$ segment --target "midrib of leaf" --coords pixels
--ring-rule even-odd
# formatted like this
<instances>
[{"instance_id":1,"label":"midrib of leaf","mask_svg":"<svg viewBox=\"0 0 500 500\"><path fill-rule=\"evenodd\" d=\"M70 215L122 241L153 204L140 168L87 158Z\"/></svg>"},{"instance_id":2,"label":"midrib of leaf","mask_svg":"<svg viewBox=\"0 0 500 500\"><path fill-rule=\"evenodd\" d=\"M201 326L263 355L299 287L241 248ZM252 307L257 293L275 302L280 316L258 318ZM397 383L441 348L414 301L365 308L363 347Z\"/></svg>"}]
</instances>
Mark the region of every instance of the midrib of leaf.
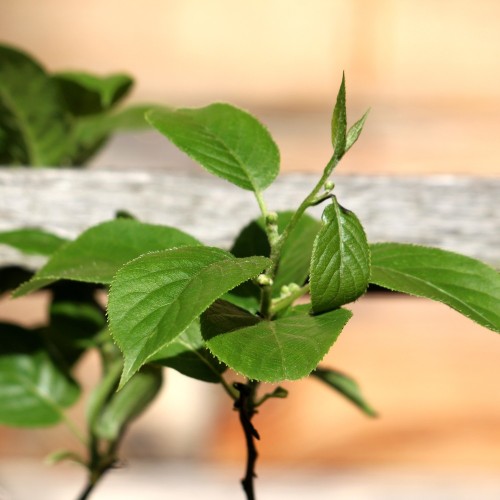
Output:
<instances>
[{"instance_id":1,"label":"midrib of leaf","mask_svg":"<svg viewBox=\"0 0 500 500\"><path fill-rule=\"evenodd\" d=\"M241 161L239 157L235 154L234 150L227 145L220 137L216 135L205 125L201 123L200 127L207 136L210 143L216 143L220 147L225 148L225 151L228 151L236 161L243 172L246 174L247 178L242 178L246 181L250 181L251 186L257 191L261 191L257 187L253 178L249 173L245 166ZM225 161L221 161L220 158L215 157L211 155L204 153L205 156L213 158L222 163L225 163ZM239 177L233 173L235 172L230 172L235 177Z\"/></svg>"},{"instance_id":2,"label":"midrib of leaf","mask_svg":"<svg viewBox=\"0 0 500 500\"><path fill-rule=\"evenodd\" d=\"M465 302L464 302L459 298L452 295L438 286L431 283L426 280L404 272L399 270L389 269L374 265L373 268L378 269L386 273L393 273L397 275L405 278L409 278L427 286L442 293L454 301L460 303L466 309L480 315L488 324L492 321L482 313ZM413 293L403 292L416 296L420 295ZM467 291L471 290L461 286L461 288Z\"/></svg>"},{"instance_id":3,"label":"midrib of leaf","mask_svg":"<svg viewBox=\"0 0 500 500\"><path fill-rule=\"evenodd\" d=\"M185 283L175 300L166 305L162 304L152 311L138 323L134 327L134 331L147 319L156 313L159 309L167 308L170 314L171 312L176 322L180 311L178 305L184 293L191 288L191 284L197 280L203 280L202 275L208 270L221 265L221 262L214 262L202 268L199 273L198 273L192 277L182 278L169 283L159 288L161 289L172 284L181 281L185 281ZM144 338L138 338L135 344L131 344L137 347L143 340L144 342L142 349L141 347L141 352L147 347L148 343L158 335L158 332L165 314L163 314L161 319L151 333ZM162 348L170 342L162 345L152 352L149 355L146 359L149 359L156 355ZM134 308L144 300L147 300L148 297L143 297L134 307ZM163 271L157 271L149 274L163 274ZM224 260L232 260L231 258ZM172 309L174 305L176 309Z\"/></svg>"},{"instance_id":4,"label":"midrib of leaf","mask_svg":"<svg viewBox=\"0 0 500 500\"><path fill-rule=\"evenodd\" d=\"M282 368L283 373L285 379L288 378L288 374L284 363L284 355L283 348L280 343L274 326L272 321L270 321L269 324L270 331L271 331L278 347L280 353L280 357Z\"/></svg>"},{"instance_id":5,"label":"midrib of leaf","mask_svg":"<svg viewBox=\"0 0 500 500\"><path fill-rule=\"evenodd\" d=\"M22 384L35 398L43 402L57 413L61 418L63 415L63 411L61 407L54 401L50 399L49 395L42 391L38 390L36 385L28 378L27 378L21 374L17 374L17 378Z\"/></svg>"},{"instance_id":6,"label":"midrib of leaf","mask_svg":"<svg viewBox=\"0 0 500 500\"><path fill-rule=\"evenodd\" d=\"M345 264L345 260L349 257L354 259L359 268L362 269L363 265L358 256L345 242L342 235L348 233L360 248L362 246L355 231L353 233L351 222L346 218L346 224L342 223L340 206L336 205L336 210L337 216L335 219L335 223L337 227L337 238L340 244L339 255L339 266L337 270L331 273L331 276L329 282L330 287L334 277L338 274L342 275L342 273L348 272L350 275L353 283L356 284L356 278L351 268ZM326 270L330 268L332 264L331 259L326 266ZM325 259L327 255L323 254L321 261ZM322 292L321 297L323 298L326 292ZM339 284L337 287L336 297L338 294Z\"/></svg>"}]
</instances>

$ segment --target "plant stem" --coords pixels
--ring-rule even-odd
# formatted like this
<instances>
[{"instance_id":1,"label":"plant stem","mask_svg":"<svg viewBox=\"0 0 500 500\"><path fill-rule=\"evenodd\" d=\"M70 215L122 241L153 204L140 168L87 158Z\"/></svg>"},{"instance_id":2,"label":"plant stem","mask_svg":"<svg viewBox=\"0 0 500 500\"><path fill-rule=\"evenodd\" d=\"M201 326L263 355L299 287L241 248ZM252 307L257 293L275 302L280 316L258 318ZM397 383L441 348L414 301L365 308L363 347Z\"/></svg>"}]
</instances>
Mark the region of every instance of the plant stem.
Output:
<instances>
[{"instance_id":1,"label":"plant stem","mask_svg":"<svg viewBox=\"0 0 500 500\"><path fill-rule=\"evenodd\" d=\"M303 296L308 293L310 288L310 284L308 282L305 286L300 287L293 291L288 295L284 297L273 300L271 304L271 314L273 315L293 304L297 299Z\"/></svg>"},{"instance_id":2,"label":"plant stem","mask_svg":"<svg viewBox=\"0 0 500 500\"><path fill-rule=\"evenodd\" d=\"M77 500L87 500L94 489L106 473L106 472L115 467L117 460L116 453L123 434L114 441L109 443L108 449L102 455L99 451L98 440L95 436L91 436L90 454L91 454L90 460L88 465L89 475L87 483Z\"/></svg>"},{"instance_id":3,"label":"plant stem","mask_svg":"<svg viewBox=\"0 0 500 500\"><path fill-rule=\"evenodd\" d=\"M239 392L239 398L234 402L234 407L239 413L240 420L245 437L247 453L247 462L245 475L241 482L244 491L246 495L247 500L255 500L254 479L256 477L255 466L258 456L255 440L261 438L251 421L256 412L254 399L256 390L259 383L254 381L248 381L248 384L236 383L235 387Z\"/></svg>"},{"instance_id":4,"label":"plant stem","mask_svg":"<svg viewBox=\"0 0 500 500\"><path fill-rule=\"evenodd\" d=\"M73 420L65 413L61 410L60 413L61 416L65 425L76 438L85 446L87 446L87 440L83 434Z\"/></svg>"},{"instance_id":5,"label":"plant stem","mask_svg":"<svg viewBox=\"0 0 500 500\"><path fill-rule=\"evenodd\" d=\"M323 174L318 182L308 195L302 202L283 231L275 245L272 246L271 256L270 257L273 262L272 267L268 273L273 279L277 269L277 268L282 247L286 241L290 233L306 210L316 202L316 196L325 184L332 172L341 159L334 154L324 169Z\"/></svg>"},{"instance_id":6,"label":"plant stem","mask_svg":"<svg viewBox=\"0 0 500 500\"><path fill-rule=\"evenodd\" d=\"M261 191L255 191L254 193L261 212L264 217L264 218L268 215L268 211L265 202Z\"/></svg>"}]
</instances>

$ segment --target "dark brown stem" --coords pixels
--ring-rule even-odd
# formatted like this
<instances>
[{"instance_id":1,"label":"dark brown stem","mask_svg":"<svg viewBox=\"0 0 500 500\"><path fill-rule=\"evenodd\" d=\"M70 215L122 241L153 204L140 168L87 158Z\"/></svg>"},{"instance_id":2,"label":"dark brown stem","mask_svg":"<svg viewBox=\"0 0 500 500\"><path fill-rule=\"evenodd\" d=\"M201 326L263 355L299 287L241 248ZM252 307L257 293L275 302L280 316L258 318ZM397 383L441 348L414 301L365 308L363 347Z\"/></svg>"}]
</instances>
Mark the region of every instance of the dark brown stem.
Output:
<instances>
[{"instance_id":1,"label":"dark brown stem","mask_svg":"<svg viewBox=\"0 0 500 500\"><path fill-rule=\"evenodd\" d=\"M236 383L234 385L239 392L239 398L235 401L234 408L238 411L240 420L245 436L247 452L247 458L246 473L241 482L247 498L247 500L255 500L254 483L254 478L257 477L255 471L255 465L258 457L258 453L255 444L255 440L261 439L251 421L256 412L254 404L254 397L256 384L249 382L248 384Z\"/></svg>"},{"instance_id":2,"label":"dark brown stem","mask_svg":"<svg viewBox=\"0 0 500 500\"><path fill-rule=\"evenodd\" d=\"M89 466L89 477L86 485L77 500L87 500L94 489L106 473L117 466L118 461L116 455L117 450L122 436L121 436L115 441L110 443L106 452L101 455L98 449L98 440L92 435L91 450L91 458Z\"/></svg>"}]
</instances>

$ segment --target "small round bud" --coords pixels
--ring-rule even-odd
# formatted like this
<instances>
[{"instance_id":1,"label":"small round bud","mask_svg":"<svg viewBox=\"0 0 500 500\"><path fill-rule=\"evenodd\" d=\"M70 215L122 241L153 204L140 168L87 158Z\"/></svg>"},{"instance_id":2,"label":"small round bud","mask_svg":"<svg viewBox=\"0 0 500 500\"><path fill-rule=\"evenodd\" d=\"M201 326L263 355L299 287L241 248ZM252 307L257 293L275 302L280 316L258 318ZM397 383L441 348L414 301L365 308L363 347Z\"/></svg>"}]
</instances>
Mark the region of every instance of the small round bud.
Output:
<instances>
[{"instance_id":1,"label":"small round bud","mask_svg":"<svg viewBox=\"0 0 500 500\"><path fill-rule=\"evenodd\" d=\"M282 297L286 297L286 296L290 295L290 290L289 286L285 285L281 287L280 294Z\"/></svg>"},{"instance_id":2,"label":"small round bud","mask_svg":"<svg viewBox=\"0 0 500 500\"><path fill-rule=\"evenodd\" d=\"M273 284L273 280L268 276L266 274L262 274L257 277L257 283L262 286L270 286Z\"/></svg>"},{"instance_id":3,"label":"small round bud","mask_svg":"<svg viewBox=\"0 0 500 500\"><path fill-rule=\"evenodd\" d=\"M296 292L301 288L298 284L294 283L290 283L288 286L291 293Z\"/></svg>"},{"instance_id":4,"label":"small round bud","mask_svg":"<svg viewBox=\"0 0 500 500\"><path fill-rule=\"evenodd\" d=\"M326 191L332 191L335 186L334 182L332 181L326 181L324 185L325 192Z\"/></svg>"}]
</instances>

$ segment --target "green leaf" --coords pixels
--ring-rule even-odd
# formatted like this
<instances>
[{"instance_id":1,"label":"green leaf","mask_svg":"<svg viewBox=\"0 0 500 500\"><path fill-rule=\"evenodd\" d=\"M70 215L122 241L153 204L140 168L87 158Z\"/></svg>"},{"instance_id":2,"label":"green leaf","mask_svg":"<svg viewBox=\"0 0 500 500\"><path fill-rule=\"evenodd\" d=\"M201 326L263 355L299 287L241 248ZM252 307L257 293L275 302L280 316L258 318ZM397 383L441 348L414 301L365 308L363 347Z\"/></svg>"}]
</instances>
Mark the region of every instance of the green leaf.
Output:
<instances>
[{"instance_id":1,"label":"green leaf","mask_svg":"<svg viewBox=\"0 0 500 500\"><path fill-rule=\"evenodd\" d=\"M334 197L332 203L325 208L323 215L324 225L318 234L314 244L311 265L310 279L312 308L315 313L331 310L355 300L366 292L370 274L370 254L366 236L361 224L355 214L341 207Z\"/></svg>"},{"instance_id":2,"label":"green leaf","mask_svg":"<svg viewBox=\"0 0 500 500\"><path fill-rule=\"evenodd\" d=\"M93 432L100 438L114 441L122 435L126 427L145 410L158 394L162 384L162 372L161 368L152 366L145 366L128 381L121 391L114 393L102 412L93 423Z\"/></svg>"},{"instance_id":3,"label":"green leaf","mask_svg":"<svg viewBox=\"0 0 500 500\"><path fill-rule=\"evenodd\" d=\"M50 320L49 324L41 330L41 334L50 350L53 358L57 360L61 366L72 367L84 352L90 347L95 345L92 339L106 328L106 318L103 310L95 303L67 299L54 301L49 307ZM82 285L82 283L71 282L75 285Z\"/></svg>"},{"instance_id":4,"label":"green leaf","mask_svg":"<svg viewBox=\"0 0 500 500\"><path fill-rule=\"evenodd\" d=\"M372 273L370 282L392 290L435 300L446 304L472 320L496 332L500 332L500 275L496 270L475 259L444 250L408 244L391 243L371 244L372 264Z\"/></svg>"},{"instance_id":5,"label":"green leaf","mask_svg":"<svg viewBox=\"0 0 500 500\"><path fill-rule=\"evenodd\" d=\"M65 461L68 461L79 464L85 468L87 468L87 464L85 460L82 456L75 452L70 450L58 450L51 453L44 458L44 463L48 465L55 465Z\"/></svg>"},{"instance_id":6,"label":"green leaf","mask_svg":"<svg viewBox=\"0 0 500 500\"><path fill-rule=\"evenodd\" d=\"M152 105L138 105L128 107L123 110L107 113L82 117L76 121L72 130L71 136L68 141L68 160L70 164L80 166L86 163L106 142L112 133L119 131L124 131L139 130L148 127L145 117L145 113L152 108Z\"/></svg>"},{"instance_id":7,"label":"green leaf","mask_svg":"<svg viewBox=\"0 0 500 500\"><path fill-rule=\"evenodd\" d=\"M16 230L0 232L0 244L8 245L26 254L34 254L48 256L52 254L68 241L65 239L38 228L25 228Z\"/></svg>"},{"instance_id":8,"label":"green leaf","mask_svg":"<svg viewBox=\"0 0 500 500\"><path fill-rule=\"evenodd\" d=\"M345 151L346 153L358 139L363 129L366 120L368 116L369 110L365 112L365 113L360 120L359 120L351 127L347 133Z\"/></svg>"},{"instance_id":9,"label":"green leaf","mask_svg":"<svg viewBox=\"0 0 500 500\"><path fill-rule=\"evenodd\" d=\"M69 115L65 111L57 84L51 80L41 66L25 53L5 45L0 45L0 164L46 166L57 166L61 164L66 155L66 140L70 127Z\"/></svg>"},{"instance_id":10,"label":"green leaf","mask_svg":"<svg viewBox=\"0 0 500 500\"><path fill-rule=\"evenodd\" d=\"M220 249L209 247L186 247L146 254L136 259L121 268L113 281L109 297L108 312L112 335L125 357L125 363L121 386L144 364L178 336L205 310L217 299L229 290L261 273L269 264L269 259L258 257L239 259Z\"/></svg>"},{"instance_id":11,"label":"green leaf","mask_svg":"<svg viewBox=\"0 0 500 500\"><path fill-rule=\"evenodd\" d=\"M299 379L308 376L326 354L352 315L349 310L339 309L320 315L298 314L281 318L274 321L261 320L257 317L225 301L217 301L201 317L202 333L208 347L215 356L231 368L251 379L269 382L276 382Z\"/></svg>"},{"instance_id":12,"label":"green leaf","mask_svg":"<svg viewBox=\"0 0 500 500\"><path fill-rule=\"evenodd\" d=\"M274 181L279 171L279 151L268 131L258 120L248 113L229 104L217 103L203 108L193 109L155 109L146 114L146 118L152 126L156 128L181 150L187 154L208 171L244 189L259 192L265 189Z\"/></svg>"},{"instance_id":13,"label":"green leaf","mask_svg":"<svg viewBox=\"0 0 500 500\"><path fill-rule=\"evenodd\" d=\"M227 367L216 359L205 347L203 339L201 335L199 321L195 320L188 328L169 344L156 353L149 361L157 363L172 368L189 377L207 382L216 383L220 382L220 377Z\"/></svg>"},{"instance_id":14,"label":"green leaf","mask_svg":"<svg viewBox=\"0 0 500 500\"><path fill-rule=\"evenodd\" d=\"M52 425L61 421L64 409L72 405L78 398L80 392L79 387L62 372L54 363L46 351L40 338L30 331L14 325L2 323L0 327L0 423L11 426L28 427L34 427Z\"/></svg>"},{"instance_id":15,"label":"green leaf","mask_svg":"<svg viewBox=\"0 0 500 500\"><path fill-rule=\"evenodd\" d=\"M52 79L57 83L65 100L68 110L75 116L81 116L101 113L110 109L124 98L130 91L134 83L132 78L125 74L114 74L102 77L83 72L61 72L52 75Z\"/></svg>"},{"instance_id":16,"label":"green leaf","mask_svg":"<svg viewBox=\"0 0 500 500\"><path fill-rule=\"evenodd\" d=\"M320 222L306 214L304 214L290 233L288 238L282 249L280 264L273 285L273 296L278 296L282 286L294 283L301 285L306 281L308 275L314 240L321 226ZM270 256L270 249L265 230L265 220L261 217L247 225L238 236L230 252L237 257L245 257L253 255ZM250 282L246 282L228 294L227 300L247 309L257 312L260 301L260 290L258 286ZM278 212L278 230L281 234L293 215L292 211Z\"/></svg>"},{"instance_id":17,"label":"green leaf","mask_svg":"<svg viewBox=\"0 0 500 500\"><path fill-rule=\"evenodd\" d=\"M58 280L66 279L94 283L109 284L119 268L126 263L144 253L182 246L199 244L196 239L181 231L170 227L147 224L131 219L116 219L95 226L85 231L75 240L67 244L54 254L45 266L41 268L31 280L20 287L14 292L14 296L21 296L45 286Z\"/></svg>"},{"instance_id":18,"label":"green leaf","mask_svg":"<svg viewBox=\"0 0 500 500\"><path fill-rule=\"evenodd\" d=\"M304 284L309 274L310 268L310 262L312 255L314 242L322 223L304 213L290 233L288 238L282 249L280 263L273 287L275 291L275 295L279 294L281 287L293 283L300 285ZM288 223L294 212L285 212L280 217L278 223L280 234Z\"/></svg>"},{"instance_id":19,"label":"green leaf","mask_svg":"<svg viewBox=\"0 0 500 500\"><path fill-rule=\"evenodd\" d=\"M363 412L370 417L376 417L377 413L366 401L362 395L358 384L354 379L336 370L319 367L310 374L317 378L338 392L350 401Z\"/></svg>"},{"instance_id":20,"label":"green leaf","mask_svg":"<svg viewBox=\"0 0 500 500\"><path fill-rule=\"evenodd\" d=\"M336 158L339 159L343 156L346 150L346 139L347 123L346 102L345 79L344 73L343 75L341 85L338 94L331 121L331 128L332 144L334 148L334 153Z\"/></svg>"}]
</instances>

